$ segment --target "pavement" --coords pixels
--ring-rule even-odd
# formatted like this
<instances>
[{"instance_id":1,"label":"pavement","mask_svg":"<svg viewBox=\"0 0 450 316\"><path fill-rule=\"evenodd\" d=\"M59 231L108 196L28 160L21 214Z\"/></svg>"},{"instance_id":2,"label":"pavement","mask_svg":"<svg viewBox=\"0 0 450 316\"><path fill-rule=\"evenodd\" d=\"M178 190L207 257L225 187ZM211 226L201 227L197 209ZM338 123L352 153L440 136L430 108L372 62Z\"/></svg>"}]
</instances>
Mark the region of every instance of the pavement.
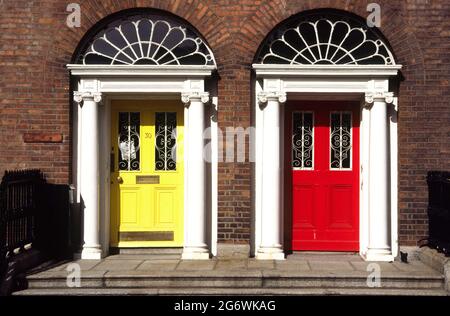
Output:
<instances>
[{"instance_id":1,"label":"pavement","mask_svg":"<svg viewBox=\"0 0 450 316\"><path fill-rule=\"evenodd\" d=\"M235 295L430 295L448 296L444 274L417 260L412 260L408 263L398 262L365 262L358 254L314 253L296 253L281 261L267 260L257 260L253 258L213 258L209 260L180 260L180 254L121 254L109 256L101 260L77 260L43 265L31 271L27 276L27 286L24 290L15 292L14 295ZM72 282L73 274L78 268L81 270L79 287L73 287L66 282Z\"/></svg>"},{"instance_id":2,"label":"pavement","mask_svg":"<svg viewBox=\"0 0 450 316\"><path fill-rule=\"evenodd\" d=\"M369 262L364 261L359 255L347 254L296 254L288 256L286 260L281 261L269 260L257 260L253 258L215 258L208 260L182 260L176 255L168 255L124 254L112 255L100 260L77 260L55 264L32 272L63 272L69 264L75 263L79 265L82 271L110 272L115 271L139 271L143 272L150 271L221 271L225 270L248 271L283 271L307 273L309 271L313 273L343 273L348 274L354 272L358 274L365 272L369 273L373 271L373 265ZM397 261L391 262L376 262L381 273L385 272L391 274L416 273L431 275L438 275L439 273L420 261L416 260L406 263Z\"/></svg>"}]
</instances>

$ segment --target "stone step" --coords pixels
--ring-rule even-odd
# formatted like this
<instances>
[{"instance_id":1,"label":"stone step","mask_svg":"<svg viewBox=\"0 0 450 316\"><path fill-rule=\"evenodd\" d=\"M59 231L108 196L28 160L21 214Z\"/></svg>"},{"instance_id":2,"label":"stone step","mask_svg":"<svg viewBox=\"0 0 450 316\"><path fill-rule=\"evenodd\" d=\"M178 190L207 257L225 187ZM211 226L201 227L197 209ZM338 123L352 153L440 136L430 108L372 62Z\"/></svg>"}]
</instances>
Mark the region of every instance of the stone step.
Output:
<instances>
[{"instance_id":1,"label":"stone step","mask_svg":"<svg viewBox=\"0 0 450 316\"><path fill-rule=\"evenodd\" d=\"M178 255L180 258L182 253L183 248L113 248L109 250L111 254L132 255Z\"/></svg>"},{"instance_id":2,"label":"stone step","mask_svg":"<svg viewBox=\"0 0 450 316\"><path fill-rule=\"evenodd\" d=\"M121 254L111 255L104 259L105 261L124 260L180 260L181 258L181 254L174 253L170 253L150 254L152 253L144 254L139 254L135 253L137 254Z\"/></svg>"},{"instance_id":3,"label":"stone step","mask_svg":"<svg viewBox=\"0 0 450 316\"><path fill-rule=\"evenodd\" d=\"M267 271L231 270L218 271L112 271L108 272L100 271L86 271L82 273L81 287L91 289L118 289L123 288L127 289L134 288L138 289L183 288L206 288L213 289L217 288L256 289L273 289L277 288L281 290L322 289L321 290L338 288L343 289L368 289L366 273L341 273L337 274L329 273L296 272L288 271ZM381 289L424 290L444 290L444 278L441 274L401 273L395 273L386 273L382 275L381 284ZM62 271L46 272L28 276L28 289L63 289L67 288L66 282L67 272Z\"/></svg>"},{"instance_id":4,"label":"stone step","mask_svg":"<svg viewBox=\"0 0 450 316\"><path fill-rule=\"evenodd\" d=\"M416 296L447 296L448 294L444 289L390 289L368 288L359 289L347 288L328 288L324 289L318 288L294 289L281 288L258 288L254 289L248 288L165 288L158 289L138 288L65 288L61 289L51 288L44 289L30 289L14 293L12 295L19 296L86 296L100 295L107 296L130 295L190 295L212 295L216 296L237 295L250 295L265 296L288 295L356 295L373 295Z\"/></svg>"}]
</instances>

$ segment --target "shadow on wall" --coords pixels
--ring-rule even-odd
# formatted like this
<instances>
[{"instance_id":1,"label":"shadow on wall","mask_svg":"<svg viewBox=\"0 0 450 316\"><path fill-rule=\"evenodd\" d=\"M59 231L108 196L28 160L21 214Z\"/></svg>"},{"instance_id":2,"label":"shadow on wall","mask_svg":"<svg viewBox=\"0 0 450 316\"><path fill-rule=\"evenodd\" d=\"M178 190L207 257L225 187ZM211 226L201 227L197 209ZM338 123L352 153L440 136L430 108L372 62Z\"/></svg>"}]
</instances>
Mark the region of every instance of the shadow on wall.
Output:
<instances>
[{"instance_id":1,"label":"shadow on wall","mask_svg":"<svg viewBox=\"0 0 450 316\"><path fill-rule=\"evenodd\" d=\"M52 184L47 183L42 173L38 170L24 170L18 171L6 172L0 186L0 295L9 295L22 281L26 272L45 263L67 259L72 255L75 243L79 235L76 231L72 231L72 227L79 227L83 225L75 225L80 218L71 205L70 200L70 189L68 185Z\"/></svg>"}]
</instances>

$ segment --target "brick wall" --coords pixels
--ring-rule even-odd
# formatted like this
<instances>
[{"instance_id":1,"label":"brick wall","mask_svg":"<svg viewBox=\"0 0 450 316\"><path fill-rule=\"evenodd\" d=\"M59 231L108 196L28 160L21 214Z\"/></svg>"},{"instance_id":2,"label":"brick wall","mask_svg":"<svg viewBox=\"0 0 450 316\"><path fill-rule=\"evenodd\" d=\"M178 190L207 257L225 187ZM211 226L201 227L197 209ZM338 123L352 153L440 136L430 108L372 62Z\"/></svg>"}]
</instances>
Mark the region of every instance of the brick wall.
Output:
<instances>
[{"instance_id":1,"label":"brick wall","mask_svg":"<svg viewBox=\"0 0 450 316\"><path fill-rule=\"evenodd\" d=\"M0 170L31 167L42 169L52 182L68 183L70 176L70 131L69 78L65 65L69 62L78 43L87 30L103 17L126 8L151 7L169 11L187 20L203 34L214 52L219 68L219 124L221 128L241 126L245 128L251 124L251 63L258 47L269 31L287 17L304 10L319 8L339 8L365 17L368 1L244 0L172 0L168 1L110 0L80 0L82 15L81 27L72 29L65 26L67 4L75 1L51 0L0 0ZM413 245L427 234L426 216L427 194L425 178L427 170L438 169L450 170L450 106L449 102L450 58L450 1L425 0L379 1L382 9L382 31L393 47L398 62L404 65L403 74L405 78L400 89L399 136L399 168L400 244ZM251 167L249 163L219 163L219 241L247 243L250 237L251 199ZM50 135L57 141L47 142Z\"/></svg>"}]
</instances>

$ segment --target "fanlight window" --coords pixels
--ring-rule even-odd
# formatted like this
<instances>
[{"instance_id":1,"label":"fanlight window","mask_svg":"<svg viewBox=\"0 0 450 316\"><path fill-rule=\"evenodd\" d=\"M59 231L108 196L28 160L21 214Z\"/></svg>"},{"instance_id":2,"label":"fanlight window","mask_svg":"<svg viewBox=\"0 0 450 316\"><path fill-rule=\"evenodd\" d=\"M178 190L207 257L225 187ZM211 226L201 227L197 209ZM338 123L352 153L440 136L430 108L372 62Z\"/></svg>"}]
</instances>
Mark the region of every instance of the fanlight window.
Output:
<instances>
[{"instance_id":1,"label":"fanlight window","mask_svg":"<svg viewBox=\"0 0 450 316\"><path fill-rule=\"evenodd\" d=\"M261 50L259 62L265 64L288 64L292 65L311 64L352 65L376 64L385 65L395 65L394 57L385 43L375 31L368 27L353 20L343 18L339 16L331 16L326 18L320 15L312 15L299 22L290 24L276 31L267 41Z\"/></svg>"},{"instance_id":2,"label":"fanlight window","mask_svg":"<svg viewBox=\"0 0 450 316\"><path fill-rule=\"evenodd\" d=\"M204 41L192 30L173 21L161 20L154 17L149 18L143 17L127 18L118 24L108 26L106 29L98 34L79 58L78 62L86 65L93 64L123 65L216 65L212 53Z\"/></svg>"}]
</instances>

